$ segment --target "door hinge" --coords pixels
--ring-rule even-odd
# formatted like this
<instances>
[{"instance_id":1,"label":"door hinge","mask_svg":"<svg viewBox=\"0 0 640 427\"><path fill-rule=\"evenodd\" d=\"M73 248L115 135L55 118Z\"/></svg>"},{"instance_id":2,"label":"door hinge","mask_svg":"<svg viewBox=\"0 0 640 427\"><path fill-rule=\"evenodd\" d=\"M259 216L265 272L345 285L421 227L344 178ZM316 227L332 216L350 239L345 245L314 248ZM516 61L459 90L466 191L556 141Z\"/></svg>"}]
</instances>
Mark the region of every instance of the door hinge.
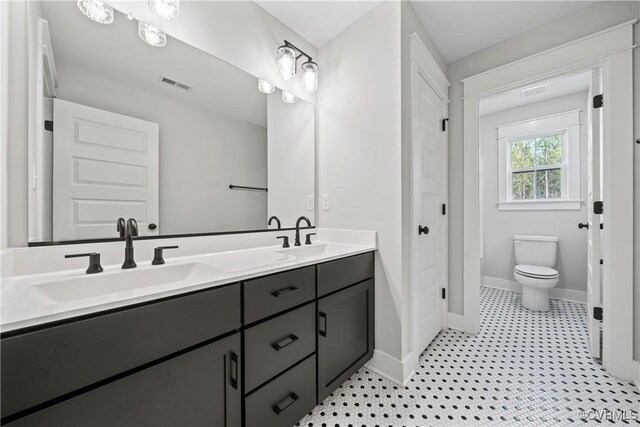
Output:
<instances>
[{"instance_id":1,"label":"door hinge","mask_svg":"<svg viewBox=\"0 0 640 427\"><path fill-rule=\"evenodd\" d=\"M600 230L603 230L604 228L604 224L602 223L600 223Z\"/></svg>"},{"instance_id":2,"label":"door hinge","mask_svg":"<svg viewBox=\"0 0 640 427\"><path fill-rule=\"evenodd\" d=\"M594 214L603 214L603 202L601 201L595 201L593 206Z\"/></svg>"},{"instance_id":3,"label":"door hinge","mask_svg":"<svg viewBox=\"0 0 640 427\"><path fill-rule=\"evenodd\" d=\"M603 311L602 307L594 307L593 310L593 318L596 320L602 321L603 319Z\"/></svg>"},{"instance_id":4,"label":"door hinge","mask_svg":"<svg viewBox=\"0 0 640 427\"><path fill-rule=\"evenodd\" d=\"M442 299L446 299L446 288L442 288L441 291L441 297Z\"/></svg>"},{"instance_id":5,"label":"door hinge","mask_svg":"<svg viewBox=\"0 0 640 427\"><path fill-rule=\"evenodd\" d=\"M446 118L442 119L442 130L443 132L446 131L446 125L449 120L449 118Z\"/></svg>"},{"instance_id":6,"label":"door hinge","mask_svg":"<svg viewBox=\"0 0 640 427\"><path fill-rule=\"evenodd\" d=\"M44 129L48 131L53 131L53 121L51 120L45 120L44 123Z\"/></svg>"},{"instance_id":7,"label":"door hinge","mask_svg":"<svg viewBox=\"0 0 640 427\"><path fill-rule=\"evenodd\" d=\"M600 259L600 265L603 265L604 264L604 260L602 259Z\"/></svg>"},{"instance_id":8,"label":"door hinge","mask_svg":"<svg viewBox=\"0 0 640 427\"><path fill-rule=\"evenodd\" d=\"M442 215L446 215L446 204L442 204Z\"/></svg>"},{"instance_id":9,"label":"door hinge","mask_svg":"<svg viewBox=\"0 0 640 427\"><path fill-rule=\"evenodd\" d=\"M603 94L600 94L593 97L593 108L601 108L603 105Z\"/></svg>"}]
</instances>

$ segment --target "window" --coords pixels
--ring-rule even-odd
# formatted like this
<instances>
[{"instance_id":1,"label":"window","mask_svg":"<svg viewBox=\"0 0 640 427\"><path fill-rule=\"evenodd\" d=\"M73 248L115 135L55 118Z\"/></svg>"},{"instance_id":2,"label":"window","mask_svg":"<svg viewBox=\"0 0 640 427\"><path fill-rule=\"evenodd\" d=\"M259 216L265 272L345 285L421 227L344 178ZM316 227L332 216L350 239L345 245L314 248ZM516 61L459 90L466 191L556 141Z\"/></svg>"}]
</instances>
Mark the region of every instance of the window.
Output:
<instances>
[{"instance_id":1,"label":"window","mask_svg":"<svg viewBox=\"0 0 640 427\"><path fill-rule=\"evenodd\" d=\"M500 199L498 203L499 209L580 209L580 149L579 110L553 116L538 118L498 127Z\"/></svg>"}]
</instances>

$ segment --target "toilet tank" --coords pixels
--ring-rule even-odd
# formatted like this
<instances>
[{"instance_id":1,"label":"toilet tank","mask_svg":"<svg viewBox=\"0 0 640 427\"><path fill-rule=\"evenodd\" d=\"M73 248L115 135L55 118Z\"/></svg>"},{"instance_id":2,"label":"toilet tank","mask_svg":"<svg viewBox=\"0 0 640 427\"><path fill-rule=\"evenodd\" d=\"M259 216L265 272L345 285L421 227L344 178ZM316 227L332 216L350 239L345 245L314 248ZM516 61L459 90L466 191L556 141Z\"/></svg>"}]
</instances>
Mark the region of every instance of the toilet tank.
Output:
<instances>
[{"instance_id":1,"label":"toilet tank","mask_svg":"<svg viewBox=\"0 0 640 427\"><path fill-rule=\"evenodd\" d=\"M556 264L558 237L552 236L520 235L514 235L513 240L516 263L518 265L532 265L553 268Z\"/></svg>"}]
</instances>

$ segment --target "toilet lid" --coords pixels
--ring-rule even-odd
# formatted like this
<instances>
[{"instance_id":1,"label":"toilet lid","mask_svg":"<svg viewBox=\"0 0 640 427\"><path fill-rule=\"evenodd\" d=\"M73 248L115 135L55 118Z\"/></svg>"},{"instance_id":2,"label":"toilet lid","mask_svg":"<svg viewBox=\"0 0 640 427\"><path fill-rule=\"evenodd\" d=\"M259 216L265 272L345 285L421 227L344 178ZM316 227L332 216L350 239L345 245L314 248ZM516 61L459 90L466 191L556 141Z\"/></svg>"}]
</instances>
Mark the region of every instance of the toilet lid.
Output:
<instances>
[{"instance_id":1,"label":"toilet lid","mask_svg":"<svg viewBox=\"0 0 640 427\"><path fill-rule=\"evenodd\" d=\"M520 274L528 277L537 278L544 278L542 279L550 278L554 278L558 277L558 272L551 268L539 266L527 265L518 265L515 267L515 271Z\"/></svg>"}]
</instances>

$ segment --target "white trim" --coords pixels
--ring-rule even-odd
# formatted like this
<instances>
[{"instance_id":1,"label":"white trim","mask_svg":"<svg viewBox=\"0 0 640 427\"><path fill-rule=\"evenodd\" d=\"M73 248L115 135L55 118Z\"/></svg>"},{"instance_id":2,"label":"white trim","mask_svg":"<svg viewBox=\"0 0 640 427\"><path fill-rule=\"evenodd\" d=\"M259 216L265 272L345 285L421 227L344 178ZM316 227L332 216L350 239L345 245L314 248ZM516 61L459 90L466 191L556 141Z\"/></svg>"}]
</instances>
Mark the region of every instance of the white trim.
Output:
<instances>
[{"instance_id":1,"label":"white trim","mask_svg":"<svg viewBox=\"0 0 640 427\"><path fill-rule=\"evenodd\" d=\"M457 330L463 332L465 331L464 322L464 316L460 314L449 312L448 315L448 327L451 329Z\"/></svg>"},{"instance_id":2,"label":"white trim","mask_svg":"<svg viewBox=\"0 0 640 427\"><path fill-rule=\"evenodd\" d=\"M538 200L515 200L501 201L496 203L498 210L516 211L537 210L580 210L583 202L581 199L575 200L569 200L565 199L557 200L546 200L540 199Z\"/></svg>"},{"instance_id":3,"label":"white trim","mask_svg":"<svg viewBox=\"0 0 640 427\"><path fill-rule=\"evenodd\" d=\"M8 209L7 205L8 195L8 143L9 137L8 133L9 117L8 111L9 107L9 31L10 23L9 14L10 2L0 2L0 163L0 249L4 249L8 247ZM1 263L0 266L0 276L4 270Z\"/></svg>"},{"instance_id":4,"label":"white trim","mask_svg":"<svg viewBox=\"0 0 640 427\"><path fill-rule=\"evenodd\" d=\"M549 290L550 298L555 299L575 302L577 303L586 304L587 300L587 295L586 291L580 291L571 289L559 288L555 287ZM522 286L517 281L487 276L483 276L483 286L490 288L501 289L518 293L522 293Z\"/></svg>"},{"instance_id":5,"label":"white trim","mask_svg":"<svg viewBox=\"0 0 640 427\"><path fill-rule=\"evenodd\" d=\"M464 314L468 332L477 333L479 324L479 305L481 238L480 234L479 149L479 100L482 95L499 92L528 83L582 69L602 68L605 76L604 91L605 96L604 119L605 139L603 156L607 231L604 235L604 257L608 260L604 265L603 286L603 310L607 314L603 322L603 363L608 373L627 380L635 379L636 373L633 358L633 238L633 211L629 203L633 198L633 121L633 64L632 59L634 19L625 23L483 73L464 80L464 210L463 214L464 268Z\"/></svg>"},{"instance_id":6,"label":"white trim","mask_svg":"<svg viewBox=\"0 0 640 427\"><path fill-rule=\"evenodd\" d=\"M417 363L412 363L413 353L409 353L403 360L401 360L389 355L383 351L375 348L373 358L365 364L366 368L387 379L401 386L406 386L414 374Z\"/></svg>"}]
</instances>

